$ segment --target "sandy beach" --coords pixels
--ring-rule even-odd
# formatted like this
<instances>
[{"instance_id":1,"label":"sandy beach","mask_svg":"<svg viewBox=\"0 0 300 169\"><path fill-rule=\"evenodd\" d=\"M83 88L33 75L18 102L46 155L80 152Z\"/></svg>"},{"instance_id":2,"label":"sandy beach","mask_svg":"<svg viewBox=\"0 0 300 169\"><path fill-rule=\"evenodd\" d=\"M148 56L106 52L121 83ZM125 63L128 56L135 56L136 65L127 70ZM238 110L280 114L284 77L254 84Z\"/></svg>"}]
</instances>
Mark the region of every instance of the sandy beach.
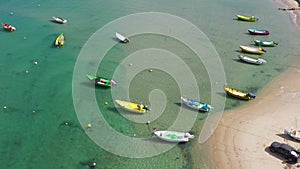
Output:
<instances>
[{"instance_id":1,"label":"sandy beach","mask_svg":"<svg viewBox=\"0 0 300 169\"><path fill-rule=\"evenodd\" d=\"M290 12L291 16L291 18L296 26L296 27L300 29L300 1L298 2L295 0L275 0L276 3L284 7L279 8L282 9L287 9L286 12ZM291 9L295 9L296 10L291 10Z\"/></svg>"},{"instance_id":2,"label":"sandy beach","mask_svg":"<svg viewBox=\"0 0 300 169\"><path fill-rule=\"evenodd\" d=\"M284 142L293 146L297 149L300 148L299 144L288 137L285 136L283 132L284 128L295 127L297 126L297 121L300 119L298 113L300 102L300 68L293 67L277 78L272 81L262 92L260 92L257 98L246 105L228 112L224 113L223 117L216 130L213 136L206 144L209 152L212 156L218 168L227 169L236 169L241 168L246 169L263 168L267 169L284 168L287 164L283 163L283 160L269 153L268 147L273 141Z\"/></svg>"},{"instance_id":3,"label":"sandy beach","mask_svg":"<svg viewBox=\"0 0 300 169\"><path fill-rule=\"evenodd\" d=\"M288 128L292 127L296 128L300 128L300 117L298 112L300 103L300 65L298 61L298 64L290 67L282 74L271 81L258 95L256 99L241 107L224 113L221 121L213 136L207 142L205 146L207 150L212 158L212 163L215 163L216 168L229 169L253 169L262 168L266 169L289 168L299 168L299 163L291 165L286 163L283 159L271 153L268 148L273 141L277 141L282 143L286 143L300 150L300 143L288 137L284 134L284 128ZM280 1L289 7L297 7L298 3L295 1ZM299 10L293 12L298 15L298 28L300 24Z\"/></svg>"}]
</instances>

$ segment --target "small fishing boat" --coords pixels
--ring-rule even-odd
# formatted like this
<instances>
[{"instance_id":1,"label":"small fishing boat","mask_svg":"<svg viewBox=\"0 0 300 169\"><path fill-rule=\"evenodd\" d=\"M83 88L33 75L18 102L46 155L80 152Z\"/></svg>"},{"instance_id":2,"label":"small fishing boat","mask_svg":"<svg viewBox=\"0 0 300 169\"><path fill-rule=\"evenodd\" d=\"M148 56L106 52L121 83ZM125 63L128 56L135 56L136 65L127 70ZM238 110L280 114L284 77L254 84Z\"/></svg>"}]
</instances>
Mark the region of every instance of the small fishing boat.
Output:
<instances>
[{"instance_id":1,"label":"small fishing boat","mask_svg":"<svg viewBox=\"0 0 300 169\"><path fill-rule=\"evenodd\" d=\"M271 33L267 30L263 30L253 29L248 29L248 32L253 35L268 35Z\"/></svg>"},{"instance_id":2,"label":"small fishing boat","mask_svg":"<svg viewBox=\"0 0 300 169\"><path fill-rule=\"evenodd\" d=\"M168 131L154 131L154 135L160 139L168 142L172 142L176 143L183 142L188 142L190 138L191 140L195 136L187 132Z\"/></svg>"},{"instance_id":3,"label":"small fishing boat","mask_svg":"<svg viewBox=\"0 0 300 169\"><path fill-rule=\"evenodd\" d=\"M141 103L136 103L127 101L115 100L116 103L122 108L128 111L130 111L136 113L145 113L151 110L150 109L148 106Z\"/></svg>"},{"instance_id":4,"label":"small fishing boat","mask_svg":"<svg viewBox=\"0 0 300 169\"><path fill-rule=\"evenodd\" d=\"M67 23L67 20L63 18L59 17L52 16L53 21L54 21L58 23L64 24Z\"/></svg>"},{"instance_id":5,"label":"small fishing boat","mask_svg":"<svg viewBox=\"0 0 300 169\"><path fill-rule=\"evenodd\" d=\"M296 130L296 129L291 128L289 129L284 129L284 133L291 137L292 138L298 141L300 141L300 130Z\"/></svg>"},{"instance_id":6,"label":"small fishing boat","mask_svg":"<svg viewBox=\"0 0 300 169\"><path fill-rule=\"evenodd\" d=\"M254 16L250 16L240 15L236 15L237 19L240 20L245 21L254 22L258 20L260 19Z\"/></svg>"},{"instance_id":7,"label":"small fishing boat","mask_svg":"<svg viewBox=\"0 0 300 169\"><path fill-rule=\"evenodd\" d=\"M126 43L130 42L129 38L122 35L117 32L115 34L118 39L122 42Z\"/></svg>"},{"instance_id":8,"label":"small fishing boat","mask_svg":"<svg viewBox=\"0 0 300 169\"><path fill-rule=\"evenodd\" d=\"M208 104L198 101L197 101L190 99L182 97L181 96L181 101L186 105L191 108L201 111L203 111L208 112L211 108L212 110L212 106Z\"/></svg>"},{"instance_id":9,"label":"small fishing boat","mask_svg":"<svg viewBox=\"0 0 300 169\"><path fill-rule=\"evenodd\" d=\"M4 29L10 32L16 31L16 28L14 26L7 24L3 23L2 26Z\"/></svg>"},{"instance_id":10,"label":"small fishing boat","mask_svg":"<svg viewBox=\"0 0 300 169\"><path fill-rule=\"evenodd\" d=\"M227 94L234 97L245 100L250 100L255 99L256 96L252 93L236 89L225 86L224 85L224 89Z\"/></svg>"},{"instance_id":11,"label":"small fishing boat","mask_svg":"<svg viewBox=\"0 0 300 169\"><path fill-rule=\"evenodd\" d=\"M268 41L258 40L254 40L255 45L260 46L270 47L274 47L278 45L280 43L273 41Z\"/></svg>"},{"instance_id":12,"label":"small fishing boat","mask_svg":"<svg viewBox=\"0 0 300 169\"><path fill-rule=\"evenodd\" d=\"M95 84L100 86L107 87L111 87L112 85L116 85L116 82L112 80L98 76L88 75L88 74L86 75L88 79L95 82Z\"/></svg>"},{"instance_id":13,"label":"small fishing boat","mask_svg":"<svg viewBox=\"0 0 300 169\"><path fill-rule=\"evenodd\" d=\"M63 33L62 33L56 38L55 43L55 45L58 47L62 47L65 43L65 38Z\"/></svg>"},{"instance_id":14,"label":"small fishing boat","mask_svg":"<svg viewBox=\"0 0 300 169\"><path fill-rule=\"evenodd\" d=\"M256 58L248 56L243 55L239 55L239 59L245 62L259 65L267 63L267 61L263 59L259 58Z\"/></svg>"},{"instance_id":15,"label":"small fishing boat","mask_svg":"<svg viewBox=\"0 0 300 169\"><path fill-rule=\"evenodd\" d=\"M262 54L266 52L264 49L259 47L260 48L246 46L240 45L240 49L244 52L254 54Z\"/></svg>"}]
</instances>

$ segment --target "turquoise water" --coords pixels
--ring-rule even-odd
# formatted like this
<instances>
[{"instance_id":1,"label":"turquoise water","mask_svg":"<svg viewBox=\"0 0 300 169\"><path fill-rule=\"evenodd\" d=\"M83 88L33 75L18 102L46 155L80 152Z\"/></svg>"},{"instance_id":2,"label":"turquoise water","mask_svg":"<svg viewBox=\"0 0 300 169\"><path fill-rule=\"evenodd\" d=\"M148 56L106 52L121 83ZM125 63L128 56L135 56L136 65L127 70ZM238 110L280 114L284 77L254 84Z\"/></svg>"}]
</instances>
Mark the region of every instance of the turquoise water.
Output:
<instances>
[{"instance_id":1,"label":"turquoise water","mask_svg":"<svg viewBox=\"0 0 300 169\"><path fill-rule=\"evenodd\" d=\"M206 156L196 140L189 143L176 146L169 151L160 155L149 158L130 158L118 156L102 149L88 137L78 121L72 99L72 80L74 65L79 54L85 43L93 33L108 23L123 16L140 12L162 12L176 15L188 20L205 33L215 47L222 61L228 85L256 93L274 77L293 65L293 61L299 56L299 31L294 28L287 13L277 10L278 6L270 1L243 1L223 0L211 1L207 0L171 1L139 1L135 0L125 1L100 1L96 0L82 1L58 1L51 0L26 2L19 0L0 2L0 10L1 22L13 24L18 30L12 33L0 30L1 42L0 73L1 77L0 112L0 160L1 168L56 168L88 168L88 162L93 161L97 163L97 168L209 168L214 165L206 162ZM147 70L141 72L131 81L129 90L130 96L134 101L143 100L148 104L148 95L151 90L159 88L166 94L168 103L163 114L149 125L131 122L119 114L112 104L110 90L97 88L96 95L100 110L104 110L103 116L114 129L122 134L130 136L134 134L138 137L151 137L151 131L153 127L167 129L177 117L180 105L180 90L173 77L162 71L154 69L150 74ZM116 67L127 55L139 50L151 47L160 48L171 51L183 59L195 75L202 101L210 103L210 82L203 64L187 46L172 38L161 35L144 34L131 37L130 45L118 44L109 50L98 70L99 74L108 77L112 76ZM244 64L236 60L239 53L239 44L252 45L252 40L257 37L247 35L247 28L269 29L272 33L269 37L260 37L265 40L276 40L280 43L278 47L272 48L266 48L267 53L262 56L269 62L265 65L259 66ZM254 14L260 17L260 22L251 23L235 21L234 16L238 14ZM59 49L53 47L54 40L62 31L66 35L66 45ZM199 113L192 131L196 133L196 137L207 115ZM246 103L229 97L226 102L226 110ZM68 18L69 23L63 25L54 23L50 21L52 15ZM95 87L89 83L85 83L85 87ZM104 105L105 100L109 102L108 106Z\"/></svg>"}]
</instances>

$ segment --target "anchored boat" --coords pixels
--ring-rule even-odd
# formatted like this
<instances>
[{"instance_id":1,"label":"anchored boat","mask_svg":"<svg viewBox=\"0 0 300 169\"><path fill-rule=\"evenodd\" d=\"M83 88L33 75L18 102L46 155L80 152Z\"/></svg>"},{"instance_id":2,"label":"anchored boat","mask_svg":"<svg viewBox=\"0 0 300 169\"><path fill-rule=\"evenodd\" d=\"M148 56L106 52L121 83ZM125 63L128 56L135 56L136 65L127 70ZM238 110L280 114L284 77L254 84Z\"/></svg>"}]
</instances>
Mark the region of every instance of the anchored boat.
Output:
<instances>
[{"instance_id":1,"label":"anchored boat","mask_svg":"<svg viewBox=\"0 0 300 169\"><path fill-rule=\"evenodd\" d=\"M116 103L122 108L128 111L130 111L136 113L145 113L151 110L150 109L148 106L141 103L136 103L127 101L115 100Z\"/></svg>"},{"instance_id":2,"label":"anchored boat","mask_svg":"<svg viewBox=\"0 0 300 169\"><path fill-rule=\"evenodd\" d=\"M181 96L181 101L186 105L191 108L201 111L203 111L208 112L211 108L212 110L212 106L208 104L198 101L197 101L190 99L182 97Z\"/></svg>"},{"instance_id":3,"label":"anchored boat","mask_svg":"<svg viewBox=\"0 0 300 169\"><path fill-rule=\"evenodd\" d=\"M263 59L259 58L256 58L248 56L243 55L239 55L239 59L245 62L259 65L267 63L267 61Z\"/></svg>"},{"instance_id":4,"label":"anchored boat","mask_svg":"<svg viewBox=\"0 0 300 169\"><path fill-rule=\"evenodd\" d=\"M236 15L237 19L240 20L245 21L254 22L260 19L254 16L239 15Z\"/></svg>"},{"instance_id":5,"label":"anchored boat","mask_svg":"<svg viewBox=\"0 0 300 169\"><path fill-rule=\"evenodd\" d=\"M251 100L256 98L256 96L252 93L236 89L225 86L224 85L224 89L227 94L240 99L247 100Z\"/></svg>"},{"instance_id":6,"label":"anchored boat","mask_svg":"<svg viewBox=\"0 0 300 169\"><path fill-rule=\"evenodd\" d=\"M186 132L169 131L168 131L154 131L154 135L162 140L169 142L177 142L175 143L184 142L188 142L190 138L191 139L194 138L194 135L191 134Z\"/></svg>"},{"instance_id":7,"label":"anchored boat","mask_svg":"<svg viewBox=\"0 0 300 169\"><path fill-rule=\"evenodd\" d=\"M86 75L88 79L95 82L95 84L100 86L107 87L111 87L112 85L116 85L116 82L107 78L101 77L99 76L89 75L88 74Z\"/></svg>"}]
</instances>

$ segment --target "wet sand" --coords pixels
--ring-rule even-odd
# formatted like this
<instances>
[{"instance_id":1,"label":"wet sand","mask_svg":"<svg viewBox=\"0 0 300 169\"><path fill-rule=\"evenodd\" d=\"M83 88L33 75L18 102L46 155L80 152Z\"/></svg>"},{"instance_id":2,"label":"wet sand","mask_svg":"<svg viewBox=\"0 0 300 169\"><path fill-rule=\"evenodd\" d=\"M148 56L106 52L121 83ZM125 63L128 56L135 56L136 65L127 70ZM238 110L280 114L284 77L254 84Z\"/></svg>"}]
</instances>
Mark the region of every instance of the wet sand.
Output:
<instances>
[{"instance_id":1,"label":"wet sand","mask_svg":"<svg viewBox=\"0 0 300 169\"><path fill-rule=\"evenodd\" d=\"M286 9L286 10L282 12L289 12L291 14L291 18L296 26L300 29L300 1L298 0L276 0L274 1L280 5L279 9Z\"/></svg>"},{"instance_id":2,"label":"wet sand","mask_svg":"<svg viewBox=\"0 0 300 169\"><path fill-rule=\"evenodd\" d=\"M259 93L258 97L247 105L225 113L214 134L205 145L213 158L217 168L228 169L237 169L241 168L246 169L262 168L267 169L282 168L286 166L283 159L273 155L269 152L268 147L273 141L284 142L293 146L297 149L300 148L300 144L285 136L283 132L284 128L297 127L297 121L299 121L298 128L300 124L299 108L300 102L300 67L293 67L277 78L272 81L263 91Z\"/></svg>"}]
</instances>

